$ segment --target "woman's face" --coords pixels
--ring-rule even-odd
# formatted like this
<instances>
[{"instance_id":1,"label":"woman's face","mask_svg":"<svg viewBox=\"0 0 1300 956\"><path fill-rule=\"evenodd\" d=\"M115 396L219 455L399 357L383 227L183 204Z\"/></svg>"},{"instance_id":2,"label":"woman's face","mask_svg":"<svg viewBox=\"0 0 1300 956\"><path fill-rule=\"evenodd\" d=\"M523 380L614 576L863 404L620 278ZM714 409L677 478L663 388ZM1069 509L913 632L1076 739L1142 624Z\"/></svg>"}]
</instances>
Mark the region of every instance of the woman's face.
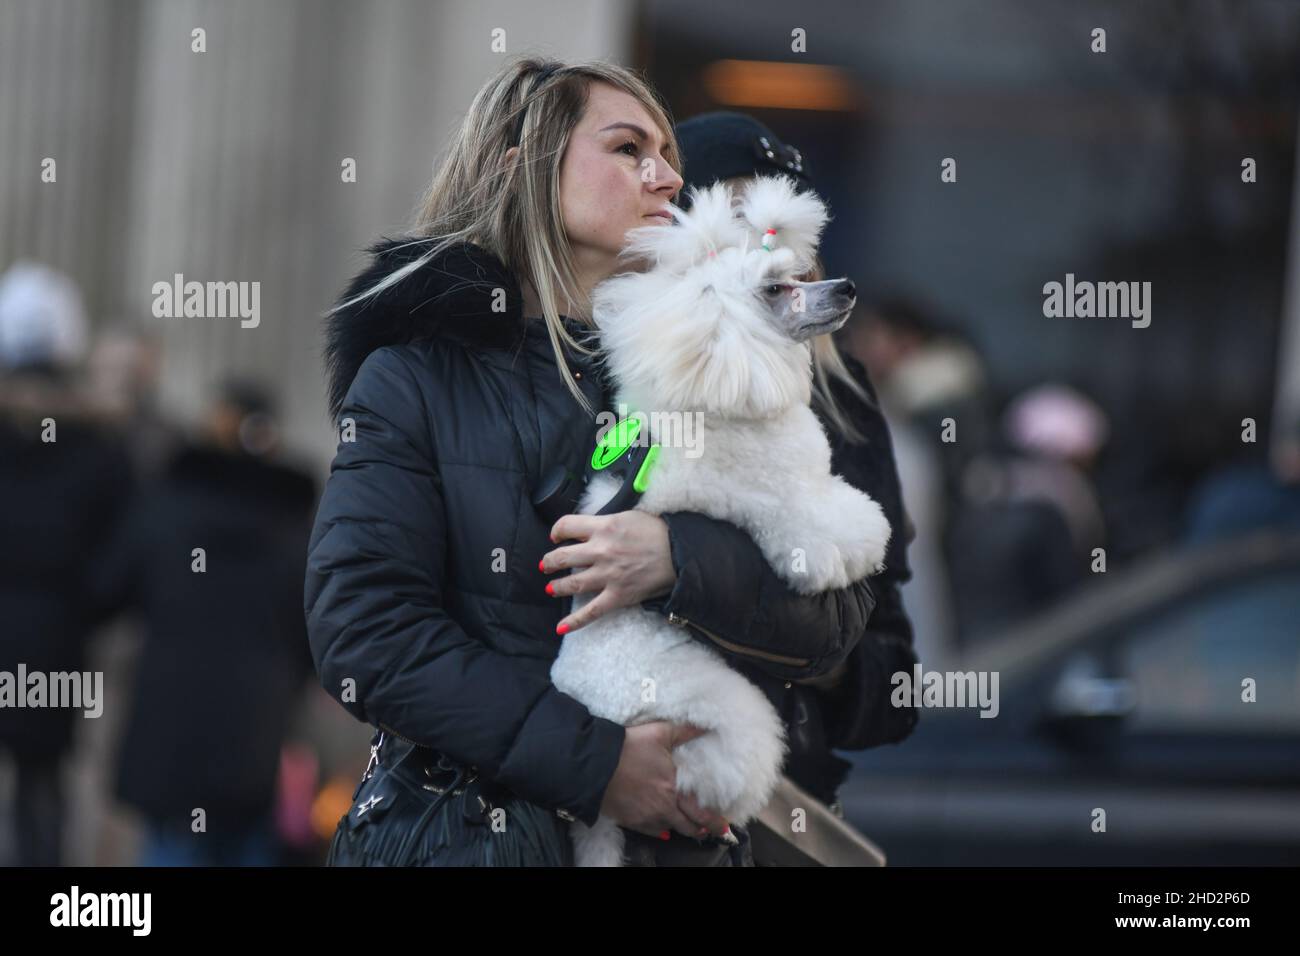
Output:
<instances>
[{"instance_id":1,"label":"woman's face","mask_svg":"<svg viewBox=\"0 0 1300 956\"><path fill-rule=\"evenodd\" d=\"M682 179L663 156L667 146L664 136L644 107L631 95L611 85L599 82L591 84L586 112L571 134L560 169L560 200L563 219L576 263L583 272L602 277L618 270L618 258L629 230L658 223L671 224L672 220L665 210L682 186Z\"/></svg>"}]
</instances>

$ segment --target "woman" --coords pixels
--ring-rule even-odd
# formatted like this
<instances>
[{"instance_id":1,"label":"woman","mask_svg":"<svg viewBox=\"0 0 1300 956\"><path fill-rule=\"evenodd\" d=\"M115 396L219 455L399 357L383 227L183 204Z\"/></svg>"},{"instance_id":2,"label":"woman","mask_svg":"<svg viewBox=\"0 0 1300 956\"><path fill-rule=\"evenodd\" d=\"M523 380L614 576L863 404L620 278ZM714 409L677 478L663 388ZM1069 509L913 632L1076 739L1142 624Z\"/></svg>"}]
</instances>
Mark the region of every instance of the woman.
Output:
<instances>
[{"instance_id":1,"label":"woman","mask_svg":"<svg viewBox=\"0 0 1300 956\"><path fill-rule=\"evenodd\" d=\"M830 334L814 339L814 407L832 442L832 470L879 502L893 530L883 572L870 579L876 598L875 609L843 665L824 675L810 675L787 682L765 670L761 661L734 659L733 664L764 690L786 720L790 749L785 772L796 783L839 812L836 793L851 765L831 753L832 748L855 750L901 741L911 733L917 721L916 709L890 707L891 674L911 671L916 661L911 624L901 602L900 588L911 576L905 549L914 534L905 514L889 430L865 368L851 356L842 355ZM684 200L692 187L702 189L721 179L742 193L755 176L780 174L792 178L800 191L814 188L807 159L752 116L729 111L715 111L679 123L676 132L685 165ZM809 281L826 277L819 261Z\"/></svg>"},{"instance_id":2,"label":"woman","mask_svg":"<svg viewBox=\"0 0 1300 956\"><path fill-rule=\"evenodd\" d=\"M671 123L657 98L637 75L604 63L573 65L528 59L508 66L479 92L424 200L412 237L381 241L330 317L327 347L331 406L341 437L311 538L305 600L311 647L323 685L355 716L377 727L375 759L383 765L405 759L416 743L445 766L466 765L533 825L554 827L567 847L567 821L610 816L633 833L659 836L667 848L720 837L729 826L715 811L675 794L671 748L702 731L658 721L627 728L595 716L551 684L548 673L563 634L617 608L658 601L662 613L709 621L710 639L770 665L789 679L822 676L842 663L865 627L875 601L867 582L808 598L787 589L740 528L699 515L566 515L550 525L531 504L540 478L556 467L580 469L607 398L585 339L591 327L589 292L617 270L627 231L659 222L683 183ZM410 835L426 865L501 862L448 831ZM566 617L567 598L579 590L599 593L582 611ZM383 813L375 794L353 814Z\"/></svg>"}]
</instances>

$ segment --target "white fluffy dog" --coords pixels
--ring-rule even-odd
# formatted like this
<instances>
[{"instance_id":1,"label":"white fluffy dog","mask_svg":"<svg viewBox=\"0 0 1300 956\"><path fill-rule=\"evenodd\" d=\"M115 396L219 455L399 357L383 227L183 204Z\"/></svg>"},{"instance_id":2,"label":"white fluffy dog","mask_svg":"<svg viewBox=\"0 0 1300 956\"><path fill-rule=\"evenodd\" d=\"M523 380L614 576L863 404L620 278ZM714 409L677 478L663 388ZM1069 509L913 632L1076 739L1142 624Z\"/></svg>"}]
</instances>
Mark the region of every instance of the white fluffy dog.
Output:
<instances>
[{"instance_id":1,"label":"white fluffy dog","mask_svg":"<svg viewBox=\"0 0 1300 956\"><path fill-rule=\"evenodd\" d=\"M880 570L891 530L878 504L831 473L829 443L810 405L812 372L810 338L843 326L854 303L852 284L840 279L804 284L793 279L808 269L828 213L815 194L798 194L783 176L757 179L738 203L723 183L694 194L690 213L673 208L674 225L640 228L629 234L628 255L641 257L646 271L618 274L596 287L593 313L619 402L643 417L642 439L667 412L695 416L701 427L692 449L664 434L648 436L661 447L637 508L655 514L686 509L727 520L748 532L783 579L802 594L838 588ZM555 685L601 716L629 726L657 719L694 724L712 731L674 748L678 788L735 823L746 824L763 808L779 778L786 753L783 723L764 695L727 664L706 638L635 606L609 613L566 637L551 673ZM578 866L622 865L623 831L604 816L592 827L572 824ZM594 514L621 485L599 473L586 490L579 511ZM594 595L575 595L577 609Z\"/></svg>"}]
</instances>

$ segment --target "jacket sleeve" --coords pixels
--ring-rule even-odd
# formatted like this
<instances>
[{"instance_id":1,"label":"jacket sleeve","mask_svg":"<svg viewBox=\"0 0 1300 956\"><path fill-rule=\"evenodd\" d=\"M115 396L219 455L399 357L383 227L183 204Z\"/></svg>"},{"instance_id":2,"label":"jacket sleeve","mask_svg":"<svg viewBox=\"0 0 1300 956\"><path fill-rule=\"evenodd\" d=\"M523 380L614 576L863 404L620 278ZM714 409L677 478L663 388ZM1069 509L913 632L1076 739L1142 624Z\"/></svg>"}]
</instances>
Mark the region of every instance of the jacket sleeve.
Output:
<instances>
[{"instance_id":1,"label":"jacket sleeve","mask_svg":"<svg viewBox=\"0 0 1300 956\"><path fill-rule=\"evenodd\" d=\"M912 577L906 549L916 532L905 510L890 432L866 369L852 355L844 355L845 368L869 396L868 404L837 383L838 398L868 442L864 445L851 444L832 430L833 466L850 483L868 493L880 503L893 529L882 574L872 578L878 604L865 630L847 660L844 676L829 689L817 688L829 745L844 750L859 750L887 743L898 743L910 735L918 722L919 710L912 707L894 707L890 700L894 685L891 677L900 671L910 673L918 660L913 648L913 630L901 598L901 585Z\"/></svg>"},{"instance_id":2,"label":"jacket sleeve","mask_svg":"<svg viewBox=\"0 0 1300 956\"><path fill-rule=\"evenodd\" d=\"M677 578L670 595L642 603L644 607L656 610L693 627L723 652L741 656L766 673L791 681L826 674L847 658L865 629L876 601L867 578L846 587L806 596L793 590L772 570L760 548L745 531L734 524L695 512L674 512L661 515L668 525L671 555Z\"/></svg>"},{"instance_id":3,"label":"jacket sleeve","mask_svg":"<svg viewBox=\"0 0 1300 956\"><path fill-rule=\"evenodd\" d=\"M898 583L876 580L877 606L867 629L847 659L844 675L831 689L817 692L823 703L823 717L828 745L843 750L861 750L887 743L897 743L908 737L916 727L919 711L911 706L899 707L892 706L893 674L900 672L911 674L917 659L913 647L911 624L903 608Z\"/></svg>"},{"instance_id":4,"label":"jacket sleeve","mask_svg":"<svg viewBox=\"0 0 1300 956\"><path fill-rule=\"evenodd\" d=\"M588 824L596 822L605 789L620 759L625 732L620 724L593 716L580 702L556 689L544 667L496 652L471 636L444 611L443 583L447 544L443 502L424 403L406 353L389 346L372 353L363 364L345 398L339 421L355 427L355 441L341 441L323 494L309 544L304 600L310 649L323 687L357 718L478 767L482 773L542 807L562 809Z\"/></svg>"}]
</instances>

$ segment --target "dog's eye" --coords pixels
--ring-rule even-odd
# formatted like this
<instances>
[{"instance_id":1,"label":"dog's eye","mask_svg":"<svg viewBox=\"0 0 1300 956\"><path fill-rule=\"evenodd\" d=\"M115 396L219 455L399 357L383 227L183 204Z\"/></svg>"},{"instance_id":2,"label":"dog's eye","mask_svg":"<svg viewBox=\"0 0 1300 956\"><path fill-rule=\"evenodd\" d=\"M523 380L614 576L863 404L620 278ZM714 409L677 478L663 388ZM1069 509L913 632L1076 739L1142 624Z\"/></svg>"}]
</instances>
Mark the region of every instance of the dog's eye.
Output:
<instances>
[{"instance_id":1,"label":"dog's eye","mask_svg":"<svg viewBox=\"0 0 1300 956\"><path fill-rule=\"evenodd\" d=\"M780 284L773 283L765 287L765 293L769 296L777 296L783 291L784 287Z\"/></svg>"}]
</instances>

